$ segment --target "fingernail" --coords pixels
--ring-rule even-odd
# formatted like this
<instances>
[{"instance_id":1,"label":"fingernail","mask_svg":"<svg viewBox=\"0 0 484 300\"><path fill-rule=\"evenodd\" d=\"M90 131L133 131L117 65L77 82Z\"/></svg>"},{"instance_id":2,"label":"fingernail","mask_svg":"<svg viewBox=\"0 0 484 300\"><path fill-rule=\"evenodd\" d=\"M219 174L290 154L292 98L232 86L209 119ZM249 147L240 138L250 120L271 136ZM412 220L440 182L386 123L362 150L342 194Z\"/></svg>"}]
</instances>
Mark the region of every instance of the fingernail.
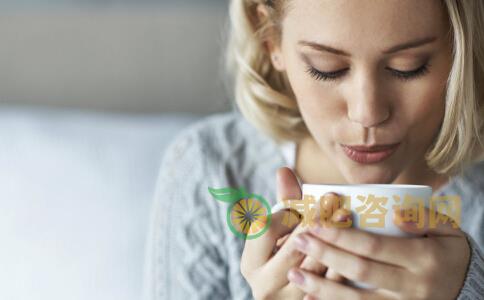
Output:
<instances>
[{"instance_id":1,"label":"fingernail","mask_svg":"<svg viewBox=\"0 0 484 300\"><path fill-rule=\"evenodd\" d=\"M403 223L407 226L412 227L416 224L415 223L414 221L404 221Z\"/></svg>"},{"instance_id":2,"label":"fingernail","mask_svg":"<svg viewBox=\"0 0 484 300\"><path fill-rule=\"evenodd\" d=\"M349 218L349 216L347 215L337 215L336 217L336 221L339 222L343 222L348 220Z\"/></svg>"},{"instance_id":3,"label":"fingernail","mask_svg":"<svg viewBox=\"0 0 484 300\"><path fill-rule=\"evenodd\" d=\"M299 285L303 285L304 283L304 276L301 272L294 270L290 270L288 273L288 278L290 281L295 283Z\"/></svg>"},{"instance_id":4,"label":"fingernail","mask_svg":"<svg viewBox=\"0 0 484 300\"><path fill-rule=\"evenodd\" d=\"M296 247L301 250L305 250L307 246L308 242L306 238L301 235L297 235L295 238Z\"/></svg>"},{"instance_id":5,"label":"fingernail","mask_svg":"<svg viewBox=\"0 0 484 300\"><path fill-rule=\"evenodd\" d=\"M335 193L331 192L324 194L322 201L323 201L323 207L327 208L332 208L334 205L334 201L339 201L339 195Z\"/></svg>"},{"instance_id":6,"label":"fingernail","mask_svg":"<svg viewBox=\"0 0 484 300\"><path fill-rule=\"evenodd\" d=\"M317 226L310 229L310 231L316 235L317 235L325 240L332 240L332 239L336 234L336 228L330 224L327 224L327 225L323 227L321 226Z\"/></svg>"},{"instance_id":7,"label":"fingernail","mask_svg":"<svg viewBox=\"0 0 484 300\"><path fill-rule=\"evenodd\" d=\"M308 230L310 231L310 232L316 235L318 235L322 233L321 226L317 225L319 226L314 226Z\"/></svg>"}]
</instances>

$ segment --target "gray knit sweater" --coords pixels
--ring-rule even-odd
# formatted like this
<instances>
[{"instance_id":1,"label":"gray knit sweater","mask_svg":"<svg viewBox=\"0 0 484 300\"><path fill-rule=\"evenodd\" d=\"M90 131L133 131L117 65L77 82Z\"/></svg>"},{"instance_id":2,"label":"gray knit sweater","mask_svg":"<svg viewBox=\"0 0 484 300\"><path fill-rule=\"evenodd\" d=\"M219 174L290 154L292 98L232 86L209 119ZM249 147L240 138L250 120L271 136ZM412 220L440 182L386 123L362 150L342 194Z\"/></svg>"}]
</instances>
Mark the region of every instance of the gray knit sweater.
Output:
<instances>
[{"instance_id":1,"label":"gray knit sweater","mask_svg":"<svg viewBox=\"0 0 484 300\"><path fill-rule=\"evenodd\" d=\"M294 156L287 150L295 148L278 145L246 121L237 111L212 115L191 125L178 135L165 152L158 179L150 223L145 270L144 300L171 299L253 299L250 288L240 272L239 267L244 241L233 234L226 223L227 204L214 200L208 191L208 187L245 187L248 192L261 195L273 206L276 202L276 170L282 166L294 166ZM484 250L484 163L476 163L462 176L455 177L437 192L460 195L462 200L461 229L467 233L472 252L466 278L458 299L484 299L484 262L482 254Z\"/></svg>"}]
</instances>

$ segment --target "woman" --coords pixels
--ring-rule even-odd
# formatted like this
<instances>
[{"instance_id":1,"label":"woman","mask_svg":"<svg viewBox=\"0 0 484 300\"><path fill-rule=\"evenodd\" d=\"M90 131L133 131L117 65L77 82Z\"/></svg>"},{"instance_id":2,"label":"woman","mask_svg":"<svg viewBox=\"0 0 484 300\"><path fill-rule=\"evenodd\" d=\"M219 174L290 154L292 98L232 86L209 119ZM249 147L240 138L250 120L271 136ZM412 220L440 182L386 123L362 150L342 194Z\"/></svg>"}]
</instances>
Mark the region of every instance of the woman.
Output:
<instances>
[{"instance_id":1,"label":"woman","mask_svg":"<svg viewBox=\"0 0 484 300\"><path fill-rule=\"evenodd\" d=\"M181 133L167 151L162 164L152 218L147 266L147 296L153 299L365 299L483 299L484 281L484 208L483 117L484 109L484 4L480 1L422 0L233 0L230 4L231 27L228 54L229 66L235 80L235 97L239 111L211 116ZM403 243L398 239L373 235L351 228L331 232L303 229L297 224L290 228L274 221L263 236L246 242L232 234L225 222L227 206L214 200L206 187L244 187L250 192L261 195L272 204L284 199L301 197L300 183L401 183L430 185L437 194L459 195L462 200L462 217L459 229L446 224L433 228L416 229L409 224L401 226L402 230L422 233L424 237L412 238ZM347 285L344 278L374 284L377 290L363 290ZM272 220L280 220L282 214L276 213ZM277 185L272 181L277 173Z\"/></svg>"}]
</instances>

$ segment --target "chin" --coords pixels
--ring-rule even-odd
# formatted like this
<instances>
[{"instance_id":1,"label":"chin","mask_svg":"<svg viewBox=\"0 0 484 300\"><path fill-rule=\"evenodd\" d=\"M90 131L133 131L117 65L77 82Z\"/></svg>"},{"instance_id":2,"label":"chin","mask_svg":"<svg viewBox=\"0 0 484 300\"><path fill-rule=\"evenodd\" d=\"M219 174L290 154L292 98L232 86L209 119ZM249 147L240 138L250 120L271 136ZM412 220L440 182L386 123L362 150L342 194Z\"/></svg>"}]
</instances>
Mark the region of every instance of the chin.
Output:
<instances>
[{"instance_id":1,"label":"chin","mask_svg":"<svg viewBox=\"0 0 484 300\"><path fill-rule=\"evenodd\" d=\"M347 165L344 171L343 169L343 175L349 184L390 184L395 181L397 176L398 172L387 166L375 165L361 165L357 166L353 166L349 167Z\"/></svg>"}]
</instances>

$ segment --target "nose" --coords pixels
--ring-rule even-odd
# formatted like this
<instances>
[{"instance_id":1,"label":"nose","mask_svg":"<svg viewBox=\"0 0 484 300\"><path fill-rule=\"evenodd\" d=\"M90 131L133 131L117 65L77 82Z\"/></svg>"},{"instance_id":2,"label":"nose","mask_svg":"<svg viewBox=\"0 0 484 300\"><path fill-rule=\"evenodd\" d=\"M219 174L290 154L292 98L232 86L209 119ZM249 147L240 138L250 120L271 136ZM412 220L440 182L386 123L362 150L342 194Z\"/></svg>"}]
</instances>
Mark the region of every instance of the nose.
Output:
<instances>
[{"instance_id":1,"label":"nose","mask_svg":"<svg viewBox=\"0 0 484 300\"><path fill-rule=\"evenodd\" d=\"M368 128L380 125L386 121L390 116L390 108L391 106L388 100L385 96L377 81L369 76L368 75L363 77L355 84L351 88L351 93L347 102L347 114L350 121L361 124L361 126Z\"/></svg>"}]
</instances>

